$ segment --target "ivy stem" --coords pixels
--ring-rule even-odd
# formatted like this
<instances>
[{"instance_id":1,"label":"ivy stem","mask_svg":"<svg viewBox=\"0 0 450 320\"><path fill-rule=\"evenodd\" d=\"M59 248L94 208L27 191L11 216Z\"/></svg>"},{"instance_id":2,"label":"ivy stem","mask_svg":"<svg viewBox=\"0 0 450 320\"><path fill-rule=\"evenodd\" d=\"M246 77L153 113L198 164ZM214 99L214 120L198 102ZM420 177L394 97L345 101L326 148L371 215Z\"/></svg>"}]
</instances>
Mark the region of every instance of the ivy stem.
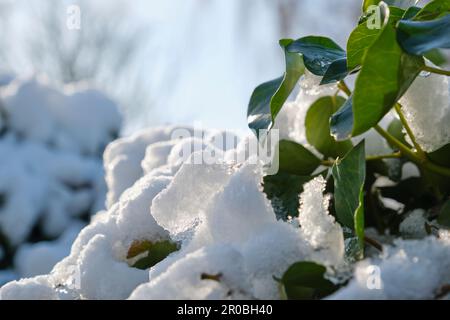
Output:
<instances>
[{"instance_id":1,"label":"ivy stem","mask_svg":"<svg viewBox=\"0 0 450 320\"><path fill-rule=\"evenodd\" d=\"M416 150L419 157L423 159L427 159L426 153L423 150L419 144L418 144L414 135L411 128L408 123L401 109L402 105L398 103L395 105L395 109L399 117L401 122L412 142Z\"/></svg>"},{"instance_id":2,"label":"ivy stem","mask_svg":"<svg viewBox=\"0 0 450 320\"><path fill-rule=\"evenodd\" d=\"M424 66L423 69L425 71L437 74L448 76L450 76L450 72L449 70L445 70L428 66Z\"/></svg>"},{"instance_id":3,"label":"ivy stem","mask_svg":"<svg viewBox=\"0 0 450 320\"><path fill-rule=\"evenodd\" d=\"M368 244L380 251L382 252L383 251L383 247L382 246L379 242L374 239L369 237L366 234L364 237L364 241Z\"/></svg>"},{"instance_id":4,"label":"ivy stem","mask_svg":"<svg viewBox=\"0 0 450 320\"><path fill-rule=\"evenodd\" d=\"M366 161L373 161L385 159L394 158L401 158L402 156L403 155L399 152L397 152L395 153L382 155L372 156L368 156L366 157ZM337 160L323 160L321 163L322 165L330 167L334 165L336 161Z\"/></svg>"},{"instance_id":5,"label":"ivy stem","mask_svg":"<svg viewBox=\"0 0 450 320\"><path fill-rule=\"evenodd\" d=\"M402 156L401 152L396 152L396 153L381 155L374 156L370 156L366 157L366 161L373 161L380 160L384 159L401 158Z\"/></svg>"},{"instance_id":6,"label":"ivy stem","mask_svg":"<svg viewBox=\"0 0 450 320\"><path fill-rule=\"evenodd\" d=\"M351 93L351 91L347 85L344 80L340 80L337 84L338 88L343 92L349 97L350 97Z\"/></svg>"},{"instance_id":7,"label":"ivy stem","mask_svg":"<svg viewBox=\"0 0 450 320\"><path fill-rule=\"evenodd\" d=\"M374 128L383 138L391 144L397 147L403 155L413 162L419 166L434 172L445 176L450 177L450 168L443 167L435 164L427 159L429 158L423 158L419 157L417 153L411 150L405 145L387 132L378 125L377 124Z\"/></svg>"}]
</instances>

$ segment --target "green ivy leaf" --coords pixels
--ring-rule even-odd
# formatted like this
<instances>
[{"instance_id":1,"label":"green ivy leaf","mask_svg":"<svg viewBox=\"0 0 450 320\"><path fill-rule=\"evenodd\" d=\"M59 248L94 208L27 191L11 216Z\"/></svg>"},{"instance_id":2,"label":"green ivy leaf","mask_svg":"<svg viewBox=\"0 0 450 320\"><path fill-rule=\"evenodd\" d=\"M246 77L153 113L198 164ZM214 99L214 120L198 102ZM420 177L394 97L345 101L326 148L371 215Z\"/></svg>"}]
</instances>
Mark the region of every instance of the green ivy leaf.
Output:
<instances>
[{"instance_id":1,"label":"green ivy leaf","mask_svg":"<svg viewBox=\"0 0 450 320\"><path fill-rule=\"evenodd\" d=\"M447 200L442 207L439 213L439 215L437 221L440 225L447 227L450 227L450 200Z\"/></svg>"},{"instance_id":2,"label":"green ivy leaf","mask_svg":"<svg viewBox=\"0 0 450 320\"><path fill-rule=\"evenodd\" d=\"M418 12L414 18L414 20L419 21L433 20L449 13L450 13L450 0L434 0L436 1L432 1L427 4Z\"/></svg>"},{"instance_id":3,"label":"green ivy leaf","mask_svg":"<svg viewBox=\"0 0 450 320\"><path fill-rule=\"evenodd\" d=\"M280 171L301 176L305 176L309 175L315 171L321 164L321 160L319 159L312 153L307 149L301 145L292 141L284 140L279 141L279 148L278 152L279 158L279 167Z\"/></svg>"},{"instance_id":4,"label":"green ivy leaf","mask_svg":"<svg viewBox=\"0 0 450 320\"><path fill-rule=\"evenodd\" d=\"M298 81L301 75L303 75L305 70L302 58L300 54L288 52L285 47L290 44L293 40L285 39L280 41L280 45L283 49L285 53L285 58L286 70L283 76L274 80L259 85L254 91L249 102L247 114L248 122L250 129L255 130L259 139L259 130L270 130L273 125L276 117Z\"/></svg>"},{"instance_id":5,"label":"green ivy leaf","mask_svg":"<svg viewBox=\"0 0 450 320\"><path fill-rule=\"evenodd\" d=\"M315 177L311 176L300 176L291 174L284 172L279 172L278 174L265 176L263 179L263 190L269 200L270 200L275 212L277 219L287 220L289 216L294 217L298 216L299 204L299 196L303 190L303 185Z\"/></svg>"},{"instance_id":6,"label":"green ivy leaf","mask_svg":"<svg viewBox=\"0 0 450 320\"><path fill-rule=\"evenodd\" d=\"M382 1L390 6L397 7L408 8L412 6L414 4L415 0L388 0L364 0L363 3L363 12L367 12L368 8L371 6L379 5Z\"/></svg>"},{"instance_id":7,"label":"green ivy leaf","mask_svg":"<svg viewBox=\"0 0 450 320\"><path fill-rule=\"evenodd\" d=\"M379 36L366 53L361 70L356 81L353 96L353 124L352 137L361 134L375 126L403 95L423 68L424 63L423 58L409 55L403 52L396 40L396 32L394 28L391 24L387 24Z\"/></svg>"},{"instance_id":8,"label":"green ivy leaf","mask_svg":"<svg viewBox=\"0 0 450 320\"><path fill-rule=\"evenodd\" d=\"M433 49L425 54L424 57L429 60L435 65L438 66L442 66L446 64L447 62L447 58L445 54L439 49Z\"/></svg>"},{"instance_id":9,"label":"green ivy leaf","mask_svg":"<svg viewBox=\"0 0 450 320\"><path fill-rule=\"evenodd\" d=\"M363 248L364 242L364 186L366 170L365 151L365 145L364 140L353 148L343 159L339 161L332 167L332 174L334 179L335 203L336 216L338 221L343 225L353 230L358 238L361 250Z\"/></svg>"},{"instance_id":10,"label":"green ivy leaf","mask_svg":"<svg viewBox=\"0 0 450 320\"><path fill-rule=\"evenodd\" d=\"M290 266L279 281L286 298L292 300L300 300L321 299L331 294L337 290L337 286L325 278L326 268L319 264L312 262L301 261L303 262L297 262Z\"/></svg>"},{"instance_id":11,"label":"green ivy leaf","mask_svg":"<svg viewBox=\"0 0 450 320\"><path fill-rule=\"evenodd\" d=\"M402 48L407 52L414 55L422 55L434 49L450 48L450 13L441 18L429 21L419 21L403 20L398 23L397 30L398 35L397 38Z\"/></svg>"},{"instance_id":12,"label":"green ivy leaf","mask_svg":"<svg viewBox=\"0 0 450 320\"><path fill-rule=\"evenodd\" d=\"M412 19L420 12L422 8L414 6L409 8L404 12L402 19L403 20L407 20Z\"/></svg>"},{"instance_id":13,"label":"green ivy leaf","mask_svg":"<svg viewBox=\"0 0 450 320\"><path fill-rule=\"evenodd\" d=\"M308 142L326 157L331 157L335 158L340 156L344 156L352 147L351 141L338 142L330 135L330 124L329 119L346 101L343 97L337 96L335 97L327 96L318 99L315 103L310 106L306 115L305 122L305 129Z\"/></svg>"},{"instance_id":14,"label":"green ivy leaf","mask_svg":"<svg viewBox=\"0 0 450 320\"><path fill-rule=\"evenodd\" d=\"M132 265L134 266L132 267L144 270L152 267L164 259L170 254L175 251L179 250L178 245L170 241L166 240L166 241L153 242L147 241L142 241L137 244L133 247L133 244L130 248L128 255L130 258L146 251L148 252L146 256L140 259Z\"/></svg>"},{"instance_id":15,"label":"green ivy leaf","mask_svg":"<svg viewBox=\"0 0 450 320\"><path fill-rule=\"evenodd\" d=\"M345 58L341 58L343 59L339 59L332 62L325 73L319 85L323 85L332 83L337 82L343 79L350 73L348 68L347 67L347 59Z\"/></svg>"},{"instance_id":16,"label":"green ivy leaf","mask_svg":"<svg viewBox=\"0 0 450 320\"><path fill-rule=\"evenodd\" d=\"M379 6L380 10L380 18L383 22L382 28L369 28L368 23L360 23L351 33L347 43L347 66L349 70L353 70L362 64L363 58L367 50L371 47L378 37L386 23L396 24L402 17L405 12L404 10L394 7L389 7L383 3Z\"/></svg>"},{"instance_id":17,"label":"green ivy leaf","mask_svg":"<svg viewBox=\"0 0 450 320\"><path fill-rule=\"evenodd\" d=\"M450 168L450 144L448 144L435 151L428 154L429 159L436 164L446 167Z\"/></svg>"},{"instance_id":18,"label":"green ivy leaf","mask_svg":"<svg viewBox=\"0 0 450 320\"><path fill-rule=\"evenodd\" d=\"M331 116L330 121L330 132L336 141L341 141L349 139L351 135L353 128L353 110L352 112L353 105L352 101L353 97L350 97L338 111Z\"/></svg>"},{"instance_id":19,"label":"green ivy leaf","mask_svg":"<svg viewBox=\"0 0 450 320\"><path fill-rule=\"evenodd\" d=\"M305 66L311 72L316 75L324 77L321 84L329 83L343 79L348 73L346 66L346 54L344 50L332 40L326 37L312 36L308 36L296 40L287 46L287 50L290 52L302 54Z\"/></svg>"}]
</instances>

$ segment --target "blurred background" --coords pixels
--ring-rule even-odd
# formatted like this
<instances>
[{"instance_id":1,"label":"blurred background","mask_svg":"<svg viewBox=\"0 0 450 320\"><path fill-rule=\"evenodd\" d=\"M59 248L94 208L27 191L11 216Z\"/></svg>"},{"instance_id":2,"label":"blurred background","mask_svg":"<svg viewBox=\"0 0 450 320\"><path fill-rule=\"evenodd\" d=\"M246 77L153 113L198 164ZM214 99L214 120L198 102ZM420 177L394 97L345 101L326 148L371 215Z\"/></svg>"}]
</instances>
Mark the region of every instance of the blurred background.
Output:
<instances>
[{"instance_id":1,"label":"blurred background","mask_svg":"<svg viewBox=\"0 0 450 320\"><path fill-rule=\"evenodd\" d=\"M244 129L246 125L246 106L253 88L259 83L279 76L283 70L283 57L277 40L284 37L297 38L309 34L330 36L343 46L360 13L361 0L127 0L0 0L0 74L24 77L34 73L45 74L54 86L59 86L66 83L85 81L106 93L118 102L125 117L124 133L129 133L146 126L162 123L178 123L189 124L199 122L208 127ZM79 5L81 16L80 29L70 30L66 25L69 5Z\"/></svg>"}]
</instances>

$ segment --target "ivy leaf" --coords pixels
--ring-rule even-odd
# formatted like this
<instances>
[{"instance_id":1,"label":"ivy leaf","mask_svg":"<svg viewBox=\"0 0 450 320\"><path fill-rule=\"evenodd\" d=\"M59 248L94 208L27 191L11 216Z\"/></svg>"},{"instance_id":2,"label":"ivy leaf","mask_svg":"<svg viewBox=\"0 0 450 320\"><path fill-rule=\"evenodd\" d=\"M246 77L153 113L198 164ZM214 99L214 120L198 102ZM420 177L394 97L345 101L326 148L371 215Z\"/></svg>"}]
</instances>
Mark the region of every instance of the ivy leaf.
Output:
<instances>
[{"instance_id":1,"label":"ivy leaf","mask_svg":"<svg viewBox=\"0 0 450 320\"><path fill-rule=\"evenodd\" d=\"M439 49L433 49L425 54L424 57L429 60L435 65L438 66L442 66L446 64L447 63L447 59L445 54Z\"/></svg>"},{"instance_id":2,"label":"ivy leaf","mask_svg":"<svg viewBox=\"0 0 450 320\"><path fill-rule=\"evenodd\" d=\"M144 270L152 267L164 259L170 254L178 250L179 249L177 244L167 240L156 242L144 241L134 242L130 248L128 252L127 258L137 257L136 256L147 251L147 256L143 257L133 264L133 267Z\"/></svg>"},{"instance_id":3,"label":"ivy leaf","mask_svg":"<svg viewBox=\"0 0 450 320\"><path fill-rule=\"evenodd\" d=\"M417 21L403 20L398 23L397 30L398 35L397 38L402 48L407 52L414 55L422 55L434 49L450 48L450 13L441 18L429 21Z\"/></svg>"},{"instance_id":4,"label":"ivy leaf","mask_svg":"<svg viewBox=\"0 0 450 320\"><path fill-rule=\"evenodd\" d=\"M379 36L370 48L366 52L362 67L356 81L353 96L353 125L352 136L356 136L365 132L377 124L384 116L390 110L406 91L423 68L424 62L423 57L412 56L403 52L396 40L396 32L394 28L391 24L387 24Z\"/></svg>"},{"instance_id":5,"label":"ivy leaf","mask_svg":"<svg viewBox=\"0 0 450 320\"><path fill-rule=\"evenodd\" d=\"M341 160L336 162L332 169L332 173L334 180L334 187L335 207L337 219L341 224L353 230L358 238L360 247L362 250L364 243L364 187L366 170L365 151L365 145L364 140L356 146Z\"/></svg>"},{"instance_id":6,"label":"ivy leaf","mask_svg":"<svg viewBox=\"0 0 450 320\"><path fill-rule=\"evenodd\" d=\"M263 190L269 200L270 200L275 212L277 219L287 220L289 216L294 217L298 216L299 204L299 196L303 190L303 185L315 177L311 176L300 176L291 174L284 172L279 172L278 174L265 176L263 179Z\"/></svg>"},{"instance_id":7,"label":"ivy leaf","mask_svg":"<svg viewBox=\"0 0 450 320\"><path fill-rule=\"evenodd\" d=\"M450 227L450 200L447 200L442 207L439 213L439 215L437 221L440 225L447 227Z\"/></svg>"},{"instance_id":8,"label":"ivy leaf","mask_svg":"<svg viewBox=\"0 0 450 320\"><path fill-rule=\"evenodd\" d=\"M278 153L279 159L279 167L280 171L301 176L305 176L309 175L315 171L321 164L321 160L312 153L307 149L301 145L292 141L285 140L281 140L279 143Z\"/></svg>"},{"instance_id":9,"label":"ivy leaf","mask_svg":"<svg viewBox=\"0 0 450 320\"><path fill-rule=\"evenodd\" d=\"M337 82L343 79L350 73L348 68L347 67L347 60L346 58L342 58L332 62L325 73L320 83L320 85L330 84L331 83Z\"/></svg>"},{"instance_id":10,"label":"ivy leaf","mask_svg":"<svg viewBox=\"0 0 450 320\"><path fill-rule=\"evenodd\" d=\"M352 109L353 105L352 101L353 97L350 97L338 111L331 116L330 121L330 131L332 135L336 141L341 141L349 139L351 136L353 128L353 113Z\"/></svg>"},{"instance_id":11,"label":"ivy leaf","mask_svg":"<svg viewBox=\"0 0 450 320\"><path fill-rule=\"evenodd\" d=\"M250 129L255 130L259 139L259 130L270 130L280 110L294 88L300 76L304 74L304 67L301 55L287 51L285 47L293 41L286 39L280 41L280 45L283 49L285 53L285 59L286 69L283 76L274 80L259 85L254 91L249 102L247 114L248 122Z\"/></svg>"},{"instance_id":12,"label":"ivy leaf","mask_svg":"<svg viewBox=\"0 0 450 320\"><path fill-rule=\"evenodd\" d=\"M302 54L305 66L311 72L316 75L324 77L321 84L329 83L343 79L348 73L346 66L346 52L332 40L326 37L312 36L308 36L296 40L287 46L287 50L290 52Z\"/></svg>"},{"instance_id":13,"label":"ivy leaf","mask_svg":"<svg viewBox=\"0 0 450 320\"><path fill-rule=\"evenodd\" d=\"M292 300L300 300L321 299L331 294L337 290L337 286L325 278L326 268L318 263L303 261L295 263L289 267L280 280L278 280L284 293L286 298Z\"/></svg>"},{"instance_id":14,"label":"ivy leaf","mask_svg":"<svg viewBox=\"0 0 450 320\"><path fill-rule=\"evenodd\" d=\"M370 6L373 6L378 5L382 2L394 7L408 8L412 6L414 4L415 0L370 0L364 0L363 3L363 12L366 12Z\"/></svg>"},{"instance_id":15,"label":"ivy leaf","mask_svg":"<svg viewBox=\"0 0 450 320\"><path fill-rule=\"evenodd\" d=\"M425 5L417 14L414 18L414 20L419 21L433 20L449 13L450 11L450 0L434 0Z\"/></svg>"},{"instance_id":16,"label":"ivy leaf","mask_svg":"<svg viewBox=\"0 0 450 320\"><path fill-rule=\"evenodd\" d=\"M317 101L310 106L306 115L305 122L305 129L308 142L326 157L331 157L335 158L339 156L344 156L352 147L351 141L338 142L330 135L330 125L329 118L347 101L342 97L338 96L334 97L330 96L326 96L318 99Z\"/></svg>"},{"instance_id":17,"label":"ivy leaf","mask_svg":"<svg viewBox=\"0 0 450 320\"><path fill-rule=\"evenodd\" d=\"M350 71L361 65L366 52L373 44L381 33L384 26L388 23L394 24L401 19L405 11L401 9L393 7L389 7L382 2L379 6L380 19L382 22L381 28L377 28L369 27L369 23L360 23L352 32L349 37L347 44L347 66ZM374 13L370 16L377 14L379 13Z\"/></svg>"},{"instance_id":18,"label":"ivy leaf","mask_svg":"<svg viewBox=\"0 0 450 320\"><path fill-rule=\"evenodd\" d=\"M450 168L450 144L448 144L435 151L428 154L429 159L433 161L433 163L446 167Z\"/></svg>"}]
</instances>

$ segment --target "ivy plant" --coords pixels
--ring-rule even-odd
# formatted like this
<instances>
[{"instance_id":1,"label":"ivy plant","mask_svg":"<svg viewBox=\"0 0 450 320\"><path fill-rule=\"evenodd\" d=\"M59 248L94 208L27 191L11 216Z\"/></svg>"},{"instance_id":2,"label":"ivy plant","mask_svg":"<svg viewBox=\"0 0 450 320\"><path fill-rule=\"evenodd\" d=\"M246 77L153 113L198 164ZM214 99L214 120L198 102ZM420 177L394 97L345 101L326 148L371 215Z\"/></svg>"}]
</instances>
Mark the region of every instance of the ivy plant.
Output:
<instances>
[{"instance_id":1,"label":"ivy plant","mask_svg":"<svg viewBox=\"0 0 450 320\"><path fill-rule=\"evenodd\" d=\"M412 3L410 7L399 7L399 1L364 0L362 6L361 18L349 38L345 50L328 37L309 36L298 39L282 39L280 44L285 56L285 70L281 77L262 84L253 91L248 107L248 126L254 130L270 130L283 106L306 70L322 79L319 85L336 84L337 91L334 95L321 97L310 105L305 118L306 145L284 140L279 145L280 170L277 175L264 177L264 190L274 205L278 218L287 219L298 214L298 197L304 183L320 174L332 181L327 187L334 196L330 210L345 231L346 244L351 259L362 259L367 245L382 251L382 246L366 235L365 228L372 227L382 232L396 233L403 215L384 207L380 198L384 196L397 200L405 205L405 209L422 208L435 213L428 218L443 228L450 227L450 144L430 153L425 152L416 140L399 101L419 75L433 73L450 77L450 71L440 67L445 60L441 50L450 48L450 0L434 0L421 7ZM319 297L333 290L334 286L322 277L326 269L311 262L299 263L290 267L279 281L287 298L310 298ZM366 156L364 142L357 137L373 129L392 149L392 153L376 156ZM418 167L421 176L401 180L401 166L410 161ZM380 175L389 177L396 184L388 187L378 187L373 183ZM380 125L380 121L391 111L398 115L386 129ZM346 80L351 75L356 78L352 89L347 85Z\"/></svg>"}]
</instances>

